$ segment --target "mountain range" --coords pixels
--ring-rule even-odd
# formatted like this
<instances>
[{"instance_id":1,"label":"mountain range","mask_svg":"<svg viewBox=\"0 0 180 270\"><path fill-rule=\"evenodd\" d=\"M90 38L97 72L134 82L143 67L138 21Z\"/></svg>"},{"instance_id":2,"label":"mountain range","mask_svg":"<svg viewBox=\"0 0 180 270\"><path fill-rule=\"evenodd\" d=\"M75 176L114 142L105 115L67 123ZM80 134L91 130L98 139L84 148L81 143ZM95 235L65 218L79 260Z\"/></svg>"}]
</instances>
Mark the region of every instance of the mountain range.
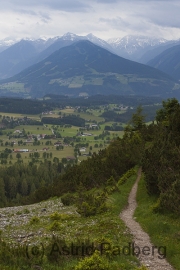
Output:
<instances>
[{"instance_id":1,"label":"mountain range","mask_svg":"<svg viewBox=\"0 0 180 270\"><path fill-rule=\"evenodd\" d=\"M177 82L168 75L149 66L125 59L87 40L81 40L57 50L45 59L14 76L1 82L0 87L1 95L9 94L20 95L26 97L42 97L47 94L56 94L76 96L83 95L106 94L133 95L159 96L174 95L180 87Z\"/></svg>"},{"instance_id":2,"label":"mountain range","mask_svg":"<svg viewBox=\"0 0 180 270\"><path fill-rule=\"evenodd\" d=\"M44 59L57 50L61 48L72 44L80 40L88 40L100 46L109 50L113 50L110 45L106 42L98 38L91 34L89 34L86 36L78 36L72 33L68 33L60 37L56 37L49 39L43 39L33 40L27 39L16 42L5 50L0 53L0 79L8 78L20 72L26 68L39 62ZM6 43L11 45L14 41L10 40L12 42ZM2 41L0 44L4 44Z\"/></svg>"},{"instance_id":3,"label":"mountain range","mask_svg":"<svg viewBox=\"0 0 180 270\"><path fill-rule=\"evenodd\" d=\"M8 38L0 41L0 79L8 78L41 61L50 55L57 50L61 48L72 44L75 42L82 40L88 40L95 44L112 52L124 58L145 64L158 55L167 49L176 45L180 44L180 40L168 41L164 39L151 38L142 36L127 36L123 38L119 38L111 39L105 41L91 34L84 36L80 36L71 33L67 33L60 37L58 36L53 38L32 40L33 39L26 39L18 41Z\"/></svg>"}]
</instances>

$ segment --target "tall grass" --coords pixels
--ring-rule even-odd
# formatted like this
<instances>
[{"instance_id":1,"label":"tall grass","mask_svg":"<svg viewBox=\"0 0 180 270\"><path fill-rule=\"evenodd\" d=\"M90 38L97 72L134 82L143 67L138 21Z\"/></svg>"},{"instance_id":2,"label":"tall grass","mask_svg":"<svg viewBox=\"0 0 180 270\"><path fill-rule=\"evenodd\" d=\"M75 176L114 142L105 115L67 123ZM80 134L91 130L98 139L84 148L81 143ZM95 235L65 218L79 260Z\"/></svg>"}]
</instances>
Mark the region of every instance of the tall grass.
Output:
<instances>
[{"instance_id":1,"label":"tall grass","mask_svg":"<svg viewBox=\"0 0 180 270\"><path fill-rule=\"evenodd\" d=\"M171 265L175 267L175 269L180 270L180 217L175 216L169 213L164 214L158 213L153 212L153 205L156 203L157 199L156 197L150 196L147 193L145 185L144 177L142 176L138 186L137 199L138 206L136 210L134 215L142 227L149 235L154 245L159 246L166 246L167 254L166 253L167 259Z\"/></svg>"}]
</instances>

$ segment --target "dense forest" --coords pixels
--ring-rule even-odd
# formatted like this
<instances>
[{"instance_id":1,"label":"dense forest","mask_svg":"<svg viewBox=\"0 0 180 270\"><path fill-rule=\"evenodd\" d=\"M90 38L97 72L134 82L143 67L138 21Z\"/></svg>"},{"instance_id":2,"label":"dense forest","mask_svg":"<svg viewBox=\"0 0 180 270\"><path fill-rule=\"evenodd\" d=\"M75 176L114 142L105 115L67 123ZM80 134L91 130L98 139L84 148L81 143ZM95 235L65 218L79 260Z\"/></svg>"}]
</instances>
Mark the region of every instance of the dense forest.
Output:
<instances>
[{"instance_id":1,"label":"dense forest","mask_svg":"<svg viewBox=\"0 0 180 270\"><path fill-rule=\"evenodd\" d=\"M99 95L88 97L71 98L67 96L57 95L49 95L45 96L43 100L31 99L9 98L0 98L0 111L3 112L13 113L30 114L39 114L46 111L50 111L57 107L62 108L68 106L81 106L88 107L102 105L107 105L111 103L117 104L117 102L130 106L138 106L138 104L145 105L152 105L155 103L160 103L161 99L157 97L133 97L117 96L113 95L107 96Z\"/></svg>"},{"instance_id":2,"label":"dense forest","mask_svg":"<svg viewBox=\"0 0 180 270\"><path fill-rule=\"evenodd\" d=\"M73 125L79 127L84 127L85 125L85 120L78 116L74 115L69 115L67 116L55 118L51 117L43 117L41 120L41 121L43 124L60 125L65 125L65 124L69 125Z\"/></svg>"}]
</instances>

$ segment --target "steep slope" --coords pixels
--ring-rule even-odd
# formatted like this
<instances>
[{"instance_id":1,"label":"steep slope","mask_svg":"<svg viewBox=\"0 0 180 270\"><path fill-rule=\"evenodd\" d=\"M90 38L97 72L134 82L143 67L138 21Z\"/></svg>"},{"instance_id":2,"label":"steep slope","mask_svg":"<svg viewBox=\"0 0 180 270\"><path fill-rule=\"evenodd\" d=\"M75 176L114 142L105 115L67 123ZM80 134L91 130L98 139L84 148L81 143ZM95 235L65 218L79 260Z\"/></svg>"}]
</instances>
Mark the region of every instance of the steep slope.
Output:
<instances>
[{"instance_id":1,"label":"steep slope","mask_svg":"<svg viewBox=\"0 0 180 270\"><path fill-rule=\"evenodd\" d=\"M13 45L4 51L0 54L0 78L5 78L14 75L14 71L13 71L18 63L28 59L36 54L36 51L33 45L28 41L23 40ZM16 74L18 71L17 69L17 71Z\"/></svg>"},{"instance_id":2,"label":"steep slope","mask_svg":"<svg viewBox=\"0 0 180 270\"><path fill-rule=\"evenodd\" d=\"M32 40L28 39L24 39L10 46L5 50L0 53L0 79L7 78L12 76L18 73L32 64L34 64L34 61L31 62L32 59L36 59L38 55L55 41L54 39L43 40L43 39Z\"/></svg>"},{"instance_id":3,"label":"steep slope","mask_svg":"<svg viewBox=\"0 0 180 270\"><path fill-rule=\"evenodd\" d=\"M0 40L0 53L8 48L18 42L18 40L8 37L7 38Z\"/></svg>"},{"instance_id":4,"label":"steep slope","mask_svg":"<svg viewBox=\"0 0 180 270\"><path fill-rule=\"evenodd\" d=\"M88 41L84 40L60 49L41 62L27 69L10 79L5 81L0 85L1 95L10 92L10 88L15 87L24 91L32 97L41 97L48 93L71 95L76 96L85 92L87 95L100 94L118 94L157 95L161 95L166 96L166 93L171 94L175 84L174 80L166 74L148 66L124 59Z\"/></svg>"},{"instance_id":5,"label":"steep slope","mask_svg":"<svg viewBox=\"0 0 180 270\"><path fill-rule=\"evenodd\" d=\"M180 45L176 45L178 46L175 46L166 50L162 53L150 61L149 60L148 65L158 69L164 72L165 72L174 78L178 80L180 80Z\"/></svg>"}]
</instances>

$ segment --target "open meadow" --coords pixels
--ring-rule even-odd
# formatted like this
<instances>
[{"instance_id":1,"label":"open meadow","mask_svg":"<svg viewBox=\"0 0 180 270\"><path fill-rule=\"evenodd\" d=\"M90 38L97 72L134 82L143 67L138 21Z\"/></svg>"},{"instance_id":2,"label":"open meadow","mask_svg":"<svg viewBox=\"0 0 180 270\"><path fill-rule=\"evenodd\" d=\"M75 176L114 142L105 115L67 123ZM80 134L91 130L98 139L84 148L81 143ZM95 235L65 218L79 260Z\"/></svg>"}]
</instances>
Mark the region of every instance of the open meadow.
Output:
<instances>
[{"instance_id":1,"label":"open meadow","mask_svg":"<svg viewBox=\"0 0 180 270\"><path fill-rule=\"evenodd\" d=\"M83 111L78 108L67 107L61 110L56 108L52 111L45 114L36 114L32 115L13 113L8 113L0 112L1 129L0 138L0 153L3 153L9 149L9 154L7 158L2 159L1 164L12 164L18 161L26 163L33 161L37 163L48 159L53 161L56 158L61 161L66 159L72 162L80 162L90 156L95 152L98 153L99 149L104 149L113 139L123 136L123 131L107 131L105 127L108 126L112 126L116 122L106 120L101 115L105 110L104 106L93 109L88 109ZM71 124L53 125L55 124L44 124L40 121L43 117L56 119L70 115L77 116L84 120L85 126L83 127ZM117 106L113 104L108 106L112 109ZM123 113L120 110L119 113Z\"/></svg>"}]
</instances>

